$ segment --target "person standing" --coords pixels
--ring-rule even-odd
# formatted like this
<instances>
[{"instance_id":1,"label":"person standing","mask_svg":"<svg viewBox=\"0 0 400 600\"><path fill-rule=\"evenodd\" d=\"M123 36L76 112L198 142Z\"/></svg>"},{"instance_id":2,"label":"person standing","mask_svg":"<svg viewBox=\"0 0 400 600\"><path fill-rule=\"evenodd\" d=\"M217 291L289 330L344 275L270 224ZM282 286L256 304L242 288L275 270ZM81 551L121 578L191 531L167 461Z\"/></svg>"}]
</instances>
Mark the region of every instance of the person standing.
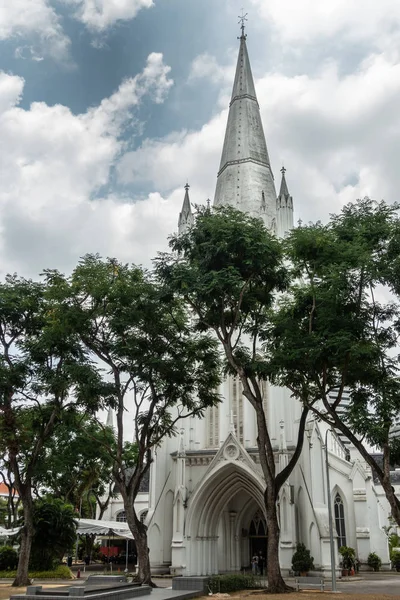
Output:
<instances>
[{"instance_id":1,"label":"person standing","mask_svg":"<svg viewBox=\"0 0 400 600\"><path fill-rule=\"evenodd\" d=\"M264 573L265 561L262 552L260 552L258 558L258 570L260 575L264 575Z\"/></svg>"},{"instance_id":2,"label":"person standing","mask_svg":"<svg viewBox=\"0 0 400 600\"><path fill-rule=\"evenodd\" d=\"M253 575L257 575L258 573L258 558L257 554L254 554L252 560L252 573Z\"/></svg>"}]
</instances>

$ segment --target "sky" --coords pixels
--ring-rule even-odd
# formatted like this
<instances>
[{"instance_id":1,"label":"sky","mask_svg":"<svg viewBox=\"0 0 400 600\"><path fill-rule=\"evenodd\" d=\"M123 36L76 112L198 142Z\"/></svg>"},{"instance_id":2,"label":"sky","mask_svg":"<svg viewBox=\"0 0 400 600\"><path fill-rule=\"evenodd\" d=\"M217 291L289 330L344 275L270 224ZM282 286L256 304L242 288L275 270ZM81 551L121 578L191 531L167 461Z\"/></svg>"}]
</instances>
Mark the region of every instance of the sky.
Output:
<instances>
[{"instance_id":1,"label":"sky","mask_svg":"<svg viewBox=\"0 0 400 600\"><path fill-rule=\"evenodd\" d=\"M0 276L15 272L22 276L37 278L45 267L70 273L81 256L89 252L147 266L158 252L166 249L168 236L176 230L186 182L190 184L191 202L200 204L213 199L239 42L238 15L247 11L247 43L269 152L277 187L282 165L287 169L286 177L294 202L296 221L325 220L345 204L365 196L396 202L400 185L400 1L391 0L189 0L0 0Z\"/></svg>"}]
</instances>

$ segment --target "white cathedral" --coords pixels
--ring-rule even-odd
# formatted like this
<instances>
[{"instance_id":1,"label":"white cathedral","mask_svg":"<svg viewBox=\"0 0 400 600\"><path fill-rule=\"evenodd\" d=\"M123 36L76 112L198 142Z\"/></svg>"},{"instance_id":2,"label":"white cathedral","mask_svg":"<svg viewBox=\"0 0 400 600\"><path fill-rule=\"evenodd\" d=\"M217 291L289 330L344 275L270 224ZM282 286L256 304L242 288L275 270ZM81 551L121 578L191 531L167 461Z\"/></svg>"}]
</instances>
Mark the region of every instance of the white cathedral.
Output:
<instances>
[{"instance_id":1,"label":"white cathedral","mask_svg":"<svg viewBox=\"0 0 400 600\"><path fill-rule=\"evenodd\" d=\"M182 420L180 437L165 440L155 453L150 475L149 491L139 494L136 508L147 524L152 567L177 575L198 576L240 570L249 566L252 553L261 551L265 554L267 532L265 522L263 495L265 485L259 462L256 440L257 433L254 409L242 395L240 381L229 376L221 387L222 403L208 411L204 419L191 418ZM302 541L311 552L316 569L330 573L331 566L328 508L328 495L331 499L337 567L341 559L337 551L342 544L353 547L360 562L365 563L370 552L375 552L381 557L384 568L389 566L387 539L382 527L388 524L389 507L381 487L374 484L372 472L355 449L310 416L306 426L306 436L300 460L279 495L280 535L280 561L283 574L288 573L296 543ZM215 206L229 205L262 219L267 227L281 237L293 227L293 199L289 192L283 168L279 195L276 192L247 50L246 37L242 28L238 60L214 201ZM301 406L286 389L265 385L264 404L278 471L284 467L295 448ZM179 223L179 233L192 226L193 218L187 184ZM123 507L121 499L112 500L105 519L123 520ZM329 490L327 484L327 467L330 475ZM328 467L325 462L325 446L327 451Z\"/></svg>"}]
</instances>

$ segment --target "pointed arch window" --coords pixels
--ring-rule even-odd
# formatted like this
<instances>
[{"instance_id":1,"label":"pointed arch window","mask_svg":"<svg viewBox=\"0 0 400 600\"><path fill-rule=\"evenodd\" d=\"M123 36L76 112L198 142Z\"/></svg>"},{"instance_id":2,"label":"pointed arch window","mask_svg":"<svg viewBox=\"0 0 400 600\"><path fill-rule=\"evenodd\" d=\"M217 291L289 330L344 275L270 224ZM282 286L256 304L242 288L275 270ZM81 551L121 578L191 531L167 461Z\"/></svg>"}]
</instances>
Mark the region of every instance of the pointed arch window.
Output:
<instances>
[{"instance_id":1,"label":"pointed arch window","mask_svg":"<svg viewBox=\"0 0 400 600\"><path fill-rule=\"evenodd\" d=\"M207 446L210 448L218 448L219 444L219 406L208 407L208 427Z\"/></svg>"},{"instance_id":2,"label":"pointed arch window","mask_svg":"<svg viewBox=\"0 0 400 600\"><path fill-rule=\"evenodd\" d=\"M243 388L239 377L231 377L231 390L232 388L231 403L236 433L237 436L240 442L243 443L244 433L244 420L243 397Z\"/></svg>"},{"instance_id":3,"label":"pointed arch window","mask_svg":"<svg viewBox=\"0 0 400 600\"><path fill-rule=\"evenodd\" d=\"M342 547L347 545L346 540L345 515L344 517L344 507L343 500L338 492L335 497L334 504L334 509L336 530L337 534L338 548Z\"/></svg>"},{"instance_id":4,"label":"pointed arch window","mask_svg":"<svg viewBox=\"0 0 400 600\"><path fill-rule=\"evenodd\" d=\"M266 522L261 512L257 511L252 520L250 525L249 534L250 537L266 537Z\"/></svg>"},{"instance_id":5,"label":"pointed arch window","mask_svg":"<svg viewBox=\"0 0 400 600\"><path fill-rule=\"evenodd\" d=\"M127 518L125 510L121 510L123 511L119 511L116 516L116 521L119 522L127 522Z\"/></svg>"}]
</instances>

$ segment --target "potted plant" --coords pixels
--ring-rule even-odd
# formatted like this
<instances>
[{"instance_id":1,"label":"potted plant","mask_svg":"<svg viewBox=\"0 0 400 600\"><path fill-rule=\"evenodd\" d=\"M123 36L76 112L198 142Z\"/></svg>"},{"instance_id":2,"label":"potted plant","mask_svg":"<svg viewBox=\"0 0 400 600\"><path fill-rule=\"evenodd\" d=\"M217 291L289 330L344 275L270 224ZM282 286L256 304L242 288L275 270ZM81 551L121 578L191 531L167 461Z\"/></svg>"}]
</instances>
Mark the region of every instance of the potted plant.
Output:
<instances>
[{"instance_id":1,"label":"potted plant","mask_svg":"<svg viewBox=\"0 0 400 600\"><path fill-rule=\"evenodd\" d=\"M296 550L292 558L292 567L293 571L302 575L306 575L310 569L314 569L313 558L310 554L310 551L306 549L305 545L302 543L297 543Z\"/></svg>"},{"instance_id":2,"label":"potted plant","mask_svg":"<svg viewBox=\"0 0 400 600\"><path fill-rule=\"evenodd\" d=\"M355 551L353 548L346 546L341 546L339 549L339 553L341 554L342 558L341 564L342 568L342 575L347 576L351 570L355 568Z\"/></svg>"},{"instance_id":3,"label":"potted plant","mask_svg":"<svg viewBox=\"0 0 400 600\"><path fill-rule=\"evenodd\" d=\"M368 555L367 564L371 567L372 567L374 571L378 571L381 566L382 562L380 558L376 553L373 552Z\"/></svg>"}]
</instances>

